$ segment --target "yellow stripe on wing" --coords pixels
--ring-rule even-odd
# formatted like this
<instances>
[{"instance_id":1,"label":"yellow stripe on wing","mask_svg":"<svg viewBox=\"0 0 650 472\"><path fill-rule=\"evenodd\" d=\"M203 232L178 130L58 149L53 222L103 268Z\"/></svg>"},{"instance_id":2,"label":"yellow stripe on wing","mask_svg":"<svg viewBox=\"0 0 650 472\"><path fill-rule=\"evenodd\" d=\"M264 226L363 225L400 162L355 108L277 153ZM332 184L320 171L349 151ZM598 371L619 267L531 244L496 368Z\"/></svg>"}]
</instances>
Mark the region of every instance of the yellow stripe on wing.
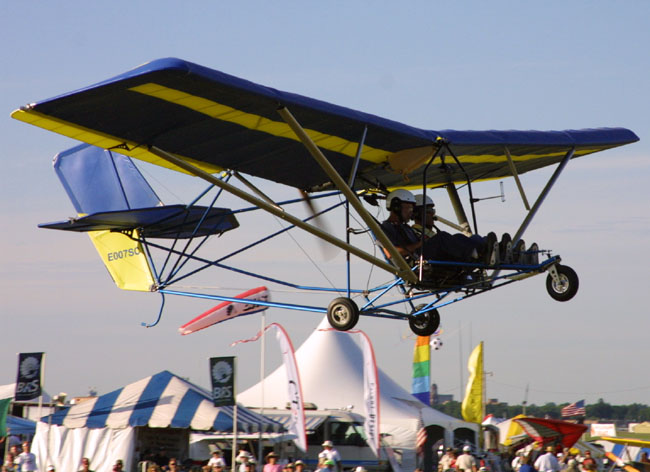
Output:
<instances>
[{"instance_id":1,"label":"yellow stripe on wing","mask_svg":"<svg viewBox=\"0 0 650 472\"><path fill-rule=\"evenodd\" d=\"M292 140L299 141L289 126L283 121L275 121L255 114L244 112L223 104L154 83L149 83L130 88L129 90L182 106L201 113L215 119L239 125L249 129ZM351 157L356 157L358 143L336 136L309 129L305 129L307 133L319 148L333 151ZM361 159L376 163L384 162L392 152L364 145Z\"/></svg>"}]
</instances>

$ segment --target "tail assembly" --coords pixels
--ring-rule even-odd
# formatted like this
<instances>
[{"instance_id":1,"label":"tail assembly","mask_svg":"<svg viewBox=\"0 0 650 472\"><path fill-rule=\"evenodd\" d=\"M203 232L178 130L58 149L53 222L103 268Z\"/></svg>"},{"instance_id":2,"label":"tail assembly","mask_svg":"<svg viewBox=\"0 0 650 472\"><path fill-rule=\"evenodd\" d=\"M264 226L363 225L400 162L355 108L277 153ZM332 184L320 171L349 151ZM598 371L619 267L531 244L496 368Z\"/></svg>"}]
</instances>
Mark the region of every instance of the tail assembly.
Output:
<instances>
[{"instance_id":1,"label":"tail assembly","mask_svg":"<svg viewBox=\"0 0 650 472\"><path fill-rule=\"evenodd\" d=\"M53 165L56 173L63 185L79 216L91 215L103 212L119 212L136 208L159 207L163 204L128 156L84 144L62 152L55 156ZM138 240L139 236L137 229L133 229L132 238L120 232L115 232L108 229L87 231L89 236L113 280L120 289L139 291L151 291L156 284L149 262L142 245Z\"/></svg>"}]
</instances>

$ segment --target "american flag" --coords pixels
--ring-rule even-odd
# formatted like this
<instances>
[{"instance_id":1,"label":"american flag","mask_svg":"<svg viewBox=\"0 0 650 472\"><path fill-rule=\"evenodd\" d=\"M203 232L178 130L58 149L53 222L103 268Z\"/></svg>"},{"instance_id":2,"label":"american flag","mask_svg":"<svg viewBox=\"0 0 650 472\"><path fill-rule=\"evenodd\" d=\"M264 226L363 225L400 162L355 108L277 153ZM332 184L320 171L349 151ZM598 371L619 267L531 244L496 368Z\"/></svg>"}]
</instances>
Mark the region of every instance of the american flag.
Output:
<instances>
[{"instance_id":1,"label":"american flag","mask_svg":"<svg viewBox=\"0 0 650 472\"><path fill-rule=\"evenodd\" d=\"M581 416L586 416L586 410L584 400L580 400L569 405L561 409L561 413L562 417Z\"/></svg>"},{"instance_id":2,"label":"american flag","mask_svg":"<svg viewBox=\"0 0 650 472\"><path fill-rule=\"evenodd\" d=\"M427 440L427 436L426 427L424 426L422 418L420 418L418 424L419 428L416 437L416 449L418 453L423 453L425 444Z\"/></svg>"}]
</instances>

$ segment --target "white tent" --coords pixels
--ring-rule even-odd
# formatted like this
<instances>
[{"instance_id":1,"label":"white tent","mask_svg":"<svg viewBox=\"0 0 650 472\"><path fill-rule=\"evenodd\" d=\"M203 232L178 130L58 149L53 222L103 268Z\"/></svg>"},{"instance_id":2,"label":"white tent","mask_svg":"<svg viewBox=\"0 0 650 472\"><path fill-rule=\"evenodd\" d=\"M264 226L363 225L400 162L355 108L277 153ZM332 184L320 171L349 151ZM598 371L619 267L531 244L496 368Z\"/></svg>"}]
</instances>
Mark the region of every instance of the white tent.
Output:
<instances>
[{"instance_id":1,"label":"white tent","mask_svg":"<svg viewBox=\"0 0 650 472\"><path fill-rule=\"evenodd\" d=\"M232 431L234 408L229 406L215 407L209 392L167 371L163 371L106 394L59 411L38 423L32 449L37 458L39 470L44 471L47 465L55 465L57 470L78 470L82 456L91 458L91 468L98 472L110 472L116 459L123 459L126 470L131 470L133 463L137 460L135 447L138 439L154 439L162 444L176 444L180 448L189 448L189 430L222 431ZM282 425L240 406L237 410L238 430L244 432L277 431Z\"/></svg>"},{"instance_id":2,"label":"white tent","mask_svg":"<svg viewBox=\"0 0 650 472\"><path fill-rule=\"evenodd\" d=\"M316 404L319 410L328 409L341 409L352 405L354 412L364 414L363 355L356 339L358 335L331 330L325 318L315 331L295 353L300 374L304 401ZM478 431L477 425L453 418L425 405L385 374L378 365L380 393L380 434L387 435L385 441L391 448L402 450L402 465L405 470L413 470L415 466L415 443L417 431L423 426L435 425L444 428L445 443L452 445L455 430L463 428L470 431L475 442ZM281 366L263 381L264 394L262 406L262 382L237 395L239 402L251 407L271 407L284 408L287 401L285 367Z\"/></svg>"}]
</instances>

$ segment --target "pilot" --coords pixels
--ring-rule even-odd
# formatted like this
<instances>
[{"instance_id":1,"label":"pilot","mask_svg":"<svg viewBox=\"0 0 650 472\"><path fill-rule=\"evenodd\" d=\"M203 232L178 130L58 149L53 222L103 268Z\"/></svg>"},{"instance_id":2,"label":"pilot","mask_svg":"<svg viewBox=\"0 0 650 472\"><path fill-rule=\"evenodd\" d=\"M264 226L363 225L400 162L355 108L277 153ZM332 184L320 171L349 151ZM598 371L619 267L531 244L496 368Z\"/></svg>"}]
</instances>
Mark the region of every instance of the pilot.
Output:
<instances>
[{"instance_id":1,"label":"pilot","mask_svg":"<svg viewBox=\"0 0 650 472\"><path fill-rule=\"evenodd\" d=\"M402 256L409 258L418 258L421 252L425 259L470 262L481 262L492 265L498 261L498 245L496 235L492 232L485 238L478 236L468 237L462 234L451 234L443 231L439 231L423 240L408 223L413 217L415 206L417 202L415 197L411 192L404 189L398 189L389 193L386 199L386 207L390 211L388 219L381 224L383 230ZM431 224L433 229L433 218ZM431 205L433 210L433 201Z\"/></svg>"},{"instance_id":2,"label":"pilot","mask_svg":"<svg viewBox=\"0 0 650 472\"><path fill-rule=\"evenodd\" d=\"M419 194L415 196L415 204L412 218L414 222L411 226L418 236L420 236L424 230L426 238L434 237L438 230L434 225L435 215L435 204L429 196L426 196ZM422 225L423 221L424 216L424 229Z\"/></svg>"}]
</instances>

